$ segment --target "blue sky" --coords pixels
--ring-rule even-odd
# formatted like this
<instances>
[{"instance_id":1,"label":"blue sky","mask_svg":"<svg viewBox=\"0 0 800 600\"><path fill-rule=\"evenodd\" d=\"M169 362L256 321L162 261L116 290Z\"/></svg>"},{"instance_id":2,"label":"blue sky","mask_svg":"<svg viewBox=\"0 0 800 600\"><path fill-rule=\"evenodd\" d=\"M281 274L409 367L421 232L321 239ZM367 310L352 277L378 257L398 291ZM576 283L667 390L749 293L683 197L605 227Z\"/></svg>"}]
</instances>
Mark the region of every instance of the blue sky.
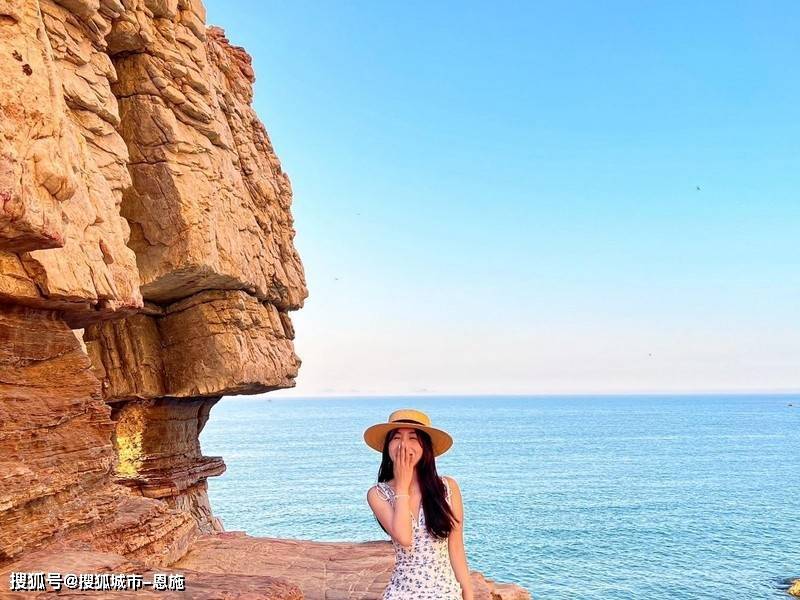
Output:
<instances>
[{"instance_id":1,"label":"blue sky","mask_svg":"<svg viewBox=\"0 0 800 600\"><path fill-rule=\"evenodd\" d=\"M800 390L799 264L800 96L797 2L553 2L485 3L267 2L206 0L209 23L223 27L232 43L248 49L257 75L255 106L293 183L296 245L304 262L311 295L304 308L293 315L302 365L297 387L285 394L550 393Z\"/></svg>"}]
</instances>

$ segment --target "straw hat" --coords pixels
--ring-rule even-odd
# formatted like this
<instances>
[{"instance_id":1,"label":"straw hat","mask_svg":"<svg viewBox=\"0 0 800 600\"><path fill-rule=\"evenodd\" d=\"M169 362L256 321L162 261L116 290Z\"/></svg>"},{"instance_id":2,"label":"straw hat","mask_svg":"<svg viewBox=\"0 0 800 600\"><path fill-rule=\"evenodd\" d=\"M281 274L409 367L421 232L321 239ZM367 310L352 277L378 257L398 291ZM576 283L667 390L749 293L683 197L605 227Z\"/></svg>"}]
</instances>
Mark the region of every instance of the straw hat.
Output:
<instances>
[{"instance_id":1,"label":"straw hat","mask_svg":"<svg viewBox=\"0 0 800 600\"><path fill-rule=\"evenodd\" d=\"M391 430L403 427L410 427L424 431L430 435L432 441L434 456L439 456L448 450L453 445L453 439L448 433L440 429L432 427L430 419L425 413L412 409L400 409L391 413L387 422L373 425L366 429L363 436L366 444L377 451L382 452L386 434Z\"/></svg>"}]
</instances>

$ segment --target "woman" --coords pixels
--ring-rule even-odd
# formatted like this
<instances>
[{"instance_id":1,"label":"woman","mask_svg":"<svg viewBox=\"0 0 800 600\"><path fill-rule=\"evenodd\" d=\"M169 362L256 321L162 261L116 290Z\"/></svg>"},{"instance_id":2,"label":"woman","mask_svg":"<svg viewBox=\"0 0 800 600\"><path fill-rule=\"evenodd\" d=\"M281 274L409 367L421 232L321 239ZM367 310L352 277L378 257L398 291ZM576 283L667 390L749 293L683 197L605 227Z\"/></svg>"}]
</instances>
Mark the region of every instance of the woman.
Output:
<instances>
[{"instance_id":1,"label":"woman","mask_svg":"<svg viewBox=\"0 0 800 600\"><path fill-rule=\"evenodd\" d=\"M392 412L387 422L371 426L363 433L367 445L383 454L376 485L367 492L367 501L380 525L391 538L395 552L395 566L389 583L382 596L383 600L473 600L473 591L463 543L463 506L459 487L453 477L440 477L436 472L435 457L450 449L453 441L449 433L430 426L430 418L424 413L410 408Z\"/></svg>"}]
</instances>

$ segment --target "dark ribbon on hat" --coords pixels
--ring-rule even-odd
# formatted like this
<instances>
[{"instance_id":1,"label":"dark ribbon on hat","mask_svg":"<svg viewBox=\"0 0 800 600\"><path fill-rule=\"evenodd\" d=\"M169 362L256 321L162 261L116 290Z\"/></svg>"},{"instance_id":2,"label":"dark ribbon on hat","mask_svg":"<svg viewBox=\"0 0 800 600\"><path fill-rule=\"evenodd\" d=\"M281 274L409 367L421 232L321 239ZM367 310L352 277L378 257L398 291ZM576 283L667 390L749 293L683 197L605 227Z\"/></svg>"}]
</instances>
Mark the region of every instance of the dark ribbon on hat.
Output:
<instances>
[{"instance_id":1,"label":"dark ribbon on hat","mask_svg":"<svg viewBox=\"0 0 800 600\"><path fill-rule=\"evenodd\" d=\"M394 423L401 423L399 422L406 423L414 423L420 425L425 426L424 424L418 421L410 419L398 419L394 421L391 422Z\"/></svg>"}]
</instances>

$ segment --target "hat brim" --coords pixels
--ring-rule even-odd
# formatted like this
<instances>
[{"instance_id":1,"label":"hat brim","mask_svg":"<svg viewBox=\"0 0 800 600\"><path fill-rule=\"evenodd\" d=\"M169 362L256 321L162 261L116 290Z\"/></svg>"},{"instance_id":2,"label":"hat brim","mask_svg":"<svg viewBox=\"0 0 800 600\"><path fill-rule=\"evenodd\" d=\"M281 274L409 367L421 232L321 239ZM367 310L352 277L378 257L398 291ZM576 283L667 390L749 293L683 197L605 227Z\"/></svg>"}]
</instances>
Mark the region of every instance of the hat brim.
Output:
<instances>
[{"instance_id":1,"label":"hat brim","mask_svg":"<svg viewBox=\"0 0 800 600\"><path fill-rule=\"evenodd\" d=\"M364 440L368 446L379 452L382 452L386 436L391 430L402 428L411 428L424 431L430 435L432 442L434 456L438 456L446 452L453 444L453 439L447 432L433 427L421 425L414 423L392 422L375 424L364 431Z\"/></svg>"}]
</instances>

